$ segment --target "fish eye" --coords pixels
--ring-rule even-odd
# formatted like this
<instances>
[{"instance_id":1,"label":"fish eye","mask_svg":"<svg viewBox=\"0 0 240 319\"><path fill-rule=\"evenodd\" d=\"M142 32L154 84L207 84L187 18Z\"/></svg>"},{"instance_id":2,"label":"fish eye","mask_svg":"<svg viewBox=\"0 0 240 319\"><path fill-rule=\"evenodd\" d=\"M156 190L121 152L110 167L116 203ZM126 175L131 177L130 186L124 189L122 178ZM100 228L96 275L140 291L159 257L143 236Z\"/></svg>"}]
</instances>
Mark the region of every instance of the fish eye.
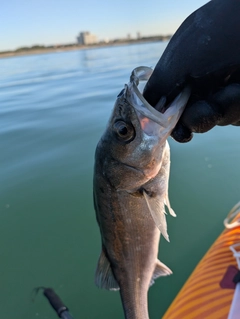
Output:
<instances>
[{"instance_id":1,"label":"fish eye","mask_svg":"<svg viewBox=\"0 0 240 319\"><path fill-rule=\"evenodd\" d=\"M121 141L128 142L132 141L135 136L135 131L132 125L130 125L127 123L121 120L117 121L113 124L114 133L115 132L117 136Z\"/></svg>"}]
</instances>

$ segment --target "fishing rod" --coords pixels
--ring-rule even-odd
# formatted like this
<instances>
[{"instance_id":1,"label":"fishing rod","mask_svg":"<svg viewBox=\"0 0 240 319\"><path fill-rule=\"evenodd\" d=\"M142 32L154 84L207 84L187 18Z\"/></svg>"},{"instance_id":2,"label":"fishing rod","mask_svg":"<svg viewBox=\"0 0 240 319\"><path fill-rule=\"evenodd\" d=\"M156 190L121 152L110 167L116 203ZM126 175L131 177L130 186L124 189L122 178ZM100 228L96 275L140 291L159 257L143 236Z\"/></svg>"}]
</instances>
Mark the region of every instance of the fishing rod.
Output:
<instances>
[{"instance_id":1,"label":"fishing rod","mask_svg":"<svg viewBox=\"0 0 240 319\"><path fill-rule=\"evenodd\" d=\"M39 287L35 289L37 293L39 290L43 290L43 294L48 300L50 304L57 314L59 318L66 319L74 319L70 313L68 308L65 305L60 298L55 292L52 288Z\"/></svg>"}]
</instances>

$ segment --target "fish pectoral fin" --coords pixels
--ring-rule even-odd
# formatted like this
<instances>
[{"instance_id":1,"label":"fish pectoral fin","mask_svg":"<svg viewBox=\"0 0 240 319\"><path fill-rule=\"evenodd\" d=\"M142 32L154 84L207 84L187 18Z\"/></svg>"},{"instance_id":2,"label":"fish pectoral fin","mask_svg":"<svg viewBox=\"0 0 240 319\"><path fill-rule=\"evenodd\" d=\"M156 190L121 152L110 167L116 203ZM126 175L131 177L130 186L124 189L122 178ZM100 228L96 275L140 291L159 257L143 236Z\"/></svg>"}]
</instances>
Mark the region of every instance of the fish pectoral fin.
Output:
<instances>
[{"instance_id":1,"label":"fish pectoral fin","mask_svg":"<svg viewBox=\"0 0 240 319\"><path fill-rule=\"evenodd\" d=\"M171 275L172 273L171 269L170 269L163 263L159 260L157 260L157 261L153 275L151 280L150 285L153 285L155 281L158 277Z\"/></svg>"},{"instance_id":2,"label":"fish pectoral fin","mask_svg":"<svg viewBox=\"0 0 240 319\"><path fill-rule=\"evenodd\" d=\"M171 205L169 199L168 194L166 194L164 203L167 207L170 214L174 217L176 217L177 216L173 209L172 210Z\"/></svg>"},{"instance_id":3,"label":"fish pectoral fin","mask_svg":"<svg viewBox=\"0 0 240 319\"><path fill-rule=\"evenodd\" d=\"M104 251L103 249L100 256L95 274L95 283L97 287L102 288L109 290L118 290L120 289L118 284L113 274L110 263Z\"/></svg>"},{"instance_id":4,"label":"fish pectoral fin","mask_svg":"<svg viewBox=\"0 0 240 319\"><path fill-rule=\"evenodd\" d=\"M159 198L159 196L155 196L154 198L149 197L145 191L143 191L144 197L146 201L148 207L152 217L157 227L166 240L169 241L169 237L167 231L167 227L165 206L164 201Z\"/></svg>"}]
</instances>

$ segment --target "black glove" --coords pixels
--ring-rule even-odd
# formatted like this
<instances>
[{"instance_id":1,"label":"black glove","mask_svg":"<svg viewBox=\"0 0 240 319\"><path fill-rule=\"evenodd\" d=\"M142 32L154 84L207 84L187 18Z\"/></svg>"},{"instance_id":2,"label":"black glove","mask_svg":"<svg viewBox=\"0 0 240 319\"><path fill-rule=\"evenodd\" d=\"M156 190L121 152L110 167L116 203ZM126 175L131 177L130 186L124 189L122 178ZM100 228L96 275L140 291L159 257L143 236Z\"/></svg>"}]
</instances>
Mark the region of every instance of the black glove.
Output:
<instances>
[{"instance_id":1,"label":"black glove","mask_svg":"<svg viewBox=\"0 0 240 319\"><path fill-rule=\"evenodd\" d=\"M148 82L143 93L145 98L151 105L155 106L161 97L165 96L168 104L172 101L186 85L190 85L192 89L190 99L182 116L172 133L172 137L181 142L186 142L192 139L192 132L205 132L217 125L227 125L229 124L240 125L240 0L212 0L189 16L179 28L170 41L162 56L156 66L153 73Z\"/></svg>"}]
</instances>

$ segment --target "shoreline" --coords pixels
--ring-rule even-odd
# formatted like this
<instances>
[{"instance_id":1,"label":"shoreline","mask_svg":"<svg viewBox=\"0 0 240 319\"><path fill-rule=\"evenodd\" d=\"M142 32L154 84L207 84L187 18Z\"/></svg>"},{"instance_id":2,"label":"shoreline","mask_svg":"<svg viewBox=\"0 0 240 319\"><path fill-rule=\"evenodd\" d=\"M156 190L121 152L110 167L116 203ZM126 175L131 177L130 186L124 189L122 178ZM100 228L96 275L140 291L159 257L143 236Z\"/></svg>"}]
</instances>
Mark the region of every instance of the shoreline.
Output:
<instances>
[{"instance_id":1,"label":"shoreline","mask_svg":"<svg viewBox=\"0 0 240 319\"><path fill-rule=\"evenodd\" d=\"M104 43L100 43L92 45L80 45L58 46L50 48L34 49L25 50L21 51L12 51L4 53L0 53L0 59L4 58L8 58L21 56L36 55L40 54L53 53L83 50L96 49L101 48L118 46L125 45L139 44L155 42L166 42L170 39L163 40L161 39L152 38L148 39L130 40L123 41Z\"/></svg>"}]
</instances>

